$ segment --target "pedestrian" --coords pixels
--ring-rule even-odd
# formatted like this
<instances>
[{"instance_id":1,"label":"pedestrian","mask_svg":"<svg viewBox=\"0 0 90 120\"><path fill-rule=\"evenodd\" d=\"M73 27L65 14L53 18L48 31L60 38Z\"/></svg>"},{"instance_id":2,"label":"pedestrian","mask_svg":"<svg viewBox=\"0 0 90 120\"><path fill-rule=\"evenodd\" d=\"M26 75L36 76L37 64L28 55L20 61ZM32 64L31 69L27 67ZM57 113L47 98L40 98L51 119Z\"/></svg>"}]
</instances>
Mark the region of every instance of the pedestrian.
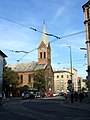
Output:
<instances>
[{"instance_id":1,"label":"pedestrian","mask_svg":"<svg viewBox=\"0 0 90 120\"><path fill-rule=\"evenodd\" d=\"M71 93L69 92L67 92L67 102L70 102L71 97L70 99L70 97Z\"/></svg>"},{"instance_id":2,"label":"pedestrian","mask_svg":"<svg viewBox=\"0 0 90 120\"><path fill-rule=\"evenodd\" d=\"M67 102L67 94L65 92L64 96L65 98L65 102Z\"/></svg>"},{"instance_id":3,"label":"pedestrian","mask_svg":"<svg viewBox=\"0 0 90 120\"><path fill-rule=\"evenodd\" d=\"M74 95L75 101L76 103L78 99L78 93L75 91Z\"/></svg>"},{"instance_id":4,"label":"pedestrian","mask_svg":"<svg viewBox=\"0 0 90 120\"><path fill-rule=\"evenodd\" d=\"M10 92L10 100L12 100L12 92Z\"/></svg>"},{"instance_id":5,"label":"pedestrian","mask_svg":"<svg viewBox=\"0 0 90 120\"><path fill-rule=\"evenodd\" d=\"M79 95L79 99L82 104L82 99L84 99L84 96L82 91L80 91Z\"/></svg>"},{"instance_id":6,"label":"pedestrian","mask_svg":"<svg viewBox=\"0 0 90 120\"><path fill-rule=\"evenodd\" d=\"M22 92L22 99L24 99L24 92Z\"/></svg>"},{"instance_id":7,"label":"pedestrian","mask_svg":"<svg viewBox=\"0 0 90 120\"><path fill-rule=\"evenodd\" d=\"M5 92L3 95L3 98L5 101L6 97Z\"/></svg>"},{"instance_id":8,"label":"pedestrian","mask_svg":"<svg viewBox=\"0 0 90 120\"><path fill-rule=\"evenodd\" d=\"M74 101L74 96L73 92L71 92L70 99L71 99L71 103L75 102Z\"/></svg>"}]
</instances>

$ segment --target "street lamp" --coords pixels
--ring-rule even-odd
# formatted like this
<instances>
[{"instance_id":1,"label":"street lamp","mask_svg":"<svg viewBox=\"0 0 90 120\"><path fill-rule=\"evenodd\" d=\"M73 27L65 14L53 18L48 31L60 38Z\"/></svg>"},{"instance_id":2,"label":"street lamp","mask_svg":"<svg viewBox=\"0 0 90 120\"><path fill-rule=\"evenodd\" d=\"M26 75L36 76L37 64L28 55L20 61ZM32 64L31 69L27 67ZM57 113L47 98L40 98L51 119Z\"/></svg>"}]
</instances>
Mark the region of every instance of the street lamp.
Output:
<instances>
[{"instance_id":1,"label":"street lamp","mask_svg":"<svg viewBox=\"0 0 90 120\"><path fill-rule=\"evenodd\" d=\"M71 80L68 80L68 90L71 91L72 91L74 86L73 87L72 80L72 57L71 46L70 45L66 47L69 47L70 51L70 64L71 76L70 74ZM70 82L69 83L69 81L70 81Z\"/></svg>"},{"instance_id":2,"label":"street lamp","mask_svg":"<svg viewBox=\"0 0 90 120\"><path fill-rule=\"evenodd\" d=\"M70 63L71 75L71 82L72 80L72 57L71 46L67 46L70 48Z\"/></svg>"}]
</instances>

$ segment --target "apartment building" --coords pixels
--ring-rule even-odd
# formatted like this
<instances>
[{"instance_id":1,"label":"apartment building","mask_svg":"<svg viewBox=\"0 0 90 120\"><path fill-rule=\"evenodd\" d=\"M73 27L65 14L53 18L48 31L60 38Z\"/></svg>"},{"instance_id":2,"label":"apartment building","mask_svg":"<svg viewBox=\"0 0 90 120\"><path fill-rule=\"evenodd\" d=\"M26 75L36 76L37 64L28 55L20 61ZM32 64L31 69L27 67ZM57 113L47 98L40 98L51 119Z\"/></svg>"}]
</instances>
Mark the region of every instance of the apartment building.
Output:
<instances>
[{"instance_id":1,"label":"apartment building","mask_svg":"<svg viewBox=\"0 0 90 120\"><path fill-rule=\"evenodd\" d=\"M54 90L55 94L57 92L67 92L68 91L68 87L71 89L75 90L73 91L78 91L78 81L77 77L78 79L77 74L77 70L76 69L72 69L72 81L71 80L71 74L70 69L68 69L66 70L54 71ZM73 83L69 84L68 84L68 81L71 81Z\"/></svg>"}]
</instances>

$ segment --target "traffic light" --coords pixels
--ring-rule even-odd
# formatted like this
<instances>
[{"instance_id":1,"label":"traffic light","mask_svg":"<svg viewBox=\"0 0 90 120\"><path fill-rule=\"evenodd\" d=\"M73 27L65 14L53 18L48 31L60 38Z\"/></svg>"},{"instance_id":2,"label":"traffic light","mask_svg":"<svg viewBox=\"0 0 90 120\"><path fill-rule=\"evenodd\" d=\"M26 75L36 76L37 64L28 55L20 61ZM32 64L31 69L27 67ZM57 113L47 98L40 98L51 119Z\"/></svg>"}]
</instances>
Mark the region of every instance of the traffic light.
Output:
<instances>
[{"instance_id":1,"label":"traffic light","mask_svg":"<svg viewBox=\"0 0 90 120\"><path fill-rule=\"evenodd\" d=\"M68 80L68 84L72 84L72 80Z\"/></svg>"}]
</instances>

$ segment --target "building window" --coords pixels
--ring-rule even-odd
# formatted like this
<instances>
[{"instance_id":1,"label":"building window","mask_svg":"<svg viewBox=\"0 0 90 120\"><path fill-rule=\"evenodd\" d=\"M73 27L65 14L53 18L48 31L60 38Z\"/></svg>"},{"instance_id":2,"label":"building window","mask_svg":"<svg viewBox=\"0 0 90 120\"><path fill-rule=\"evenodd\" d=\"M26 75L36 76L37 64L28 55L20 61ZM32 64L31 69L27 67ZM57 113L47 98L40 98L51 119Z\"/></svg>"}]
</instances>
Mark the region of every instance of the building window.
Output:
<instances>
[{"instance_id":1,"label":"building window","mask_svg":"<svg viewBox=\"0 0 90 120\"><path fill-rule=\"evenodd\" d=\"M42 58L42 52L40 52L40 58Z\"/></svg>"},{"instance_id":2,"label":"building window","mask_svg":"<svg viewBox=\"0 0 90 120\"><path fill-rule=\"evenodd\" d=\"M62 83L65 81L61 80Z\"/></svg>"},{"instance_id":3,"label":"building window","mask_svg":"<svg viewBox=\"0 0 90 120\"><path fill-rule=\"evenodd\" d=\"M57 75L57 78L59 78L59 75Z\"/></svg>"},{"instance_id":4,"label":"building window","mask_svg":"<svg viewBox=\"0 0 90 120\"><path fill-rule=\"evenodd\" d=\"M61 78L63 78L63 75L61 75Z\"/></svg>"},{"instance_id":5,"label":"building window","mask_svg":"<svg viewBox=\"0 0 90 120\"><path fill-rule=\"evenodd\" d=\"M46 58L46 52L44 52L44 58Z\"/></svg>"},{"instance_id":6,"label":"building window","mask_svg":"<svg viewBox=\"0 0 90 120\"><path fill-rule=\"evenodd\" d=\"M23 75L21 75L21 85L23 82Z\"/></svg>"},{"instance_id":7,"label":"building window","mask_svg":"<svg viewBox=\"0 0 90 120\"><path fill-rule=\"evenodd\" d=\"M57 89L59 89L59 85L57 85Z\"/></svg>"},{"instance_id":8,"label":"building window","mask_svg":"<svg viewBox=\"0 0 90 120\"><path fill-rule=\"evenodd\" d=\"M31 82L31 75L29 73L28 78L28 84L32 83Z\"/></svg>"},{"instance_id":9,"label":"building window","mask_svg":"<svg viewBox=\"0 0 90 120\"><path fill-rule=\"evenodd\" d=\"M69 78L69 75L67 75L67 78Z\"/></svg>"}]
</instances>

